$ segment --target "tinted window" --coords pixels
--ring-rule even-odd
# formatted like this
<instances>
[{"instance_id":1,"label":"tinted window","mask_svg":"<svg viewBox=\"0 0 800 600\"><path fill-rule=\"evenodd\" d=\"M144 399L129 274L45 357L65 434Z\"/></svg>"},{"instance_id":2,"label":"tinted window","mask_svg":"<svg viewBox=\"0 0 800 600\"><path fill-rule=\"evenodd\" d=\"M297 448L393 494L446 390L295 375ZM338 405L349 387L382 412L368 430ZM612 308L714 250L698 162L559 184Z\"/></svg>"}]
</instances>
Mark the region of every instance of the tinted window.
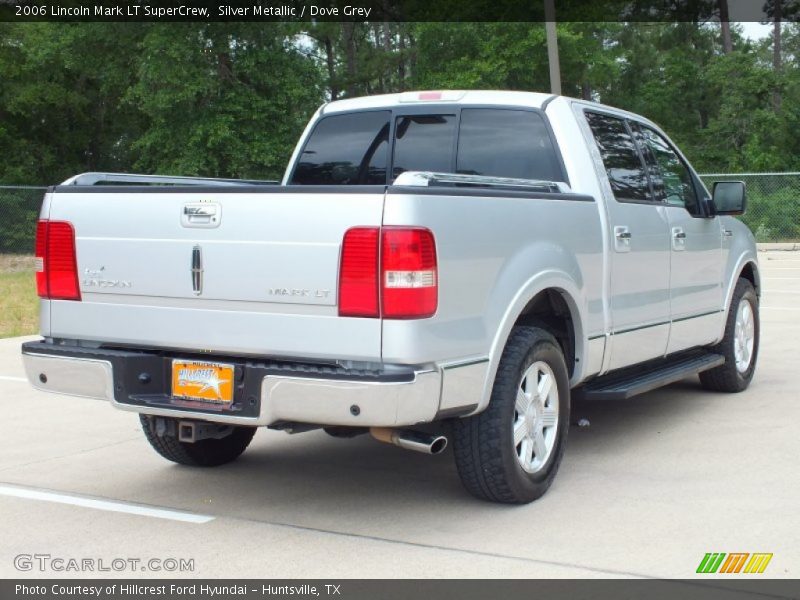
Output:
<instances>
[{"instance_id":1,"label":"tinted window","mask_svg":"<svg viewBox=\"0 0 800 600\"><path fill-rule=\"evenodd\" d=\"M457 173L555 181L564 180L555 149L541 115L527 111L484 109L463 109L461 116L457 158Z\"/></svg>"},{"instance_id":2,"label":"tinted window","mask_svg":"<svg viewBox=\"0 0 800 600\"><path fill-rule=\"evenodd\" d=\"M695 215L699 208L692 176L686 165L663 137L655 131L640 125L641 134L652 156L656 166L653 176L653 182L654 190L658 199L672 205L682 206Z\"/></svg>"},{"instance_id":3,"label":"tinted window","mask_svg":"<svg viewBox=\"0 0 800 600\"><path fill-rule=\"evenodd\" d=\"M292 178L291 184L324 185L385 184L388 159L388 148L390 111L379 111L329 116L322 119L316 126L303 150Z\"/></svg>"},{"instance_id":4,"label":"tinted window","mask_svg":"<svg viewBox=\"0 0 800 600\"><path fill-rule=\"evenodd\" d=\"M395 178L405 171L416 171L451 172L456 120L453 115L416 115L397 118L396 124L393 174Z\"/></svg>"},{"instance_id":5,"label":"tinted window","mask_svg":"<svg viewBox=\"0 0 800 600\"><path fill-rule=\"evenodd\" d=\"M630 121L628 121L628 125L633 134L635 140L645 164L646 170L649 176L652 195L652 199L658 202L663 202L664 198L663 193L663 186L659 189L660 177L660 169L647 141L638 123Z\"/></svg>"},{"instance_id":6,"label":"tinted window","mask_svg":"<svg viewBox=\"0 0 800 600\"><path fill-rule=\"evenodd\" d=\"M586 117L598 146L606 169L615 198L620 201L650 201L651 197L647 176L641 159L635 143L625 123L622 119L601 114L587 112Z\"/></svg>"}]
</instances>

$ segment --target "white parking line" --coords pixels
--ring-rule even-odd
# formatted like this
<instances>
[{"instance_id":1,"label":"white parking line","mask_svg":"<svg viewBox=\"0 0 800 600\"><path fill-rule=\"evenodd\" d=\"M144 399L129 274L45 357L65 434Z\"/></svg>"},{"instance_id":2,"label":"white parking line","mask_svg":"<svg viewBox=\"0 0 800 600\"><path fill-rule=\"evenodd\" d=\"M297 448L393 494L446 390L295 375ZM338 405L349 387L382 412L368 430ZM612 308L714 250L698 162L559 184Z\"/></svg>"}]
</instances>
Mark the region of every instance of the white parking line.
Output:
<instances>
[{"instance_id":1,"label":"white parking line","mask_svg":"<svg viewBox=\"0 0 800 600\"><path fill-rule=\"evenodd\" d=\"M27 382L27 379L23 377L4 376L0 375L0 380L5 381L10 381Z\"/></svg>"},{"instance_id":2,"label":"white parking line","mask_svg":"<svg viewBox=\"0 0 800 600\"><path fill-rule=\"evenodd\" d=\"M212 516L174 510L118 501L113 501L54 492L32 488L0 484L0 496L5 496L50 502L108 511L124 513L170 520L200 524L210 522L216 518Z\"/></svg>"},{"instance_id":3,"label":"white parking line","mask_svg":"<svg viewBox=\"0 0 800 600\"><path fill-rule=\"evenodd\" d=\"M793 311L800 310L800 307L785 307L765 306L761 306L760 309L782 310L789 311Z\"/></svg>"}]
</instances>

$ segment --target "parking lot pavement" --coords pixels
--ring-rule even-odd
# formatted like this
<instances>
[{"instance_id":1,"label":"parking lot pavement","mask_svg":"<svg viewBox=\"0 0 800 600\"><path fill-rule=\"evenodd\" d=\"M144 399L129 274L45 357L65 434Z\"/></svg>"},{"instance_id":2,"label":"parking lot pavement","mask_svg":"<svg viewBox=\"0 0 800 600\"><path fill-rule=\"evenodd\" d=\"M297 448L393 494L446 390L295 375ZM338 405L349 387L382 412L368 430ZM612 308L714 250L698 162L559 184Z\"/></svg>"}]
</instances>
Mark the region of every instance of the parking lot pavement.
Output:
<instances>
[{"instance_id":1,"label":"parking lot pavement","mask_svg":"<svg viewBox=\"0 0 800 600\"><path fill-rule=\"evenodd\" d=\"M377 443L364 436L351 440L332 439L320 431L293 435L261 429L249 449L237 463L215 469L191 469L173 465L158 457L145 442L135 415L116 411L103 402L33 392L24 379L18 350L22 339L0 340L0 397L4 428L0 446L0 576L116 576L116 572L18 572L13 565L16 555L42 553L55 557L101 559L107 567L114 558L193 559L193 572L122 571L125 576L280 577L691 577L706 552L766 552L775 554L764 576L797 578L800 558L800 479L796 462L800 454L797 343L800 333L800 252L761 253L763 281L761 350L755 381L745 393L731 395L702 392L696 377L628 401L575 405L573 417L589 419L590 427L572 427L567 452L555 484L542 500L523 507L498 506L474 500L461 490L450 452L432 458Z\"/></svg>"}]
</instances>

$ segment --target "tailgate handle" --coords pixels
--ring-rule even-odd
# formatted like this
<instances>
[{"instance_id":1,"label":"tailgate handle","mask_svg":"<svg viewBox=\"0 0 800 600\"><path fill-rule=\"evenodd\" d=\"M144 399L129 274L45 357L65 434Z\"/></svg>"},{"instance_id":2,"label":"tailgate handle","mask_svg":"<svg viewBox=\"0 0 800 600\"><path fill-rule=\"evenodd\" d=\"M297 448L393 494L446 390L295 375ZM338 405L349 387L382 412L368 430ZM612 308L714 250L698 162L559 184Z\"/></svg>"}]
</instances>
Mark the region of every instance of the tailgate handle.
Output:
<instances>
[{"instance_id":1,"label":"tailgate handle","mask_svg":"<svg viewBox=\"0 0 800 600\"><path fill-rule=\"evenodd\" d=\"M184 214L191 216L204 216L208 217L215 216L217 211L215 206L211 205L205 206L193 206L189 205L184 207Z\"/></svg>"},{"instance_id":2,"label":"tailgate handle","mask_svg":"<svg viewBox=\"0 0 800 600\"><path fill-rule=\"evenodd\" d=\"M221 215L221 207L218 203L200 202L184 205L181 217L181 222L184 227L214 228L219 226Z\"/></svg>"}]
</instances>

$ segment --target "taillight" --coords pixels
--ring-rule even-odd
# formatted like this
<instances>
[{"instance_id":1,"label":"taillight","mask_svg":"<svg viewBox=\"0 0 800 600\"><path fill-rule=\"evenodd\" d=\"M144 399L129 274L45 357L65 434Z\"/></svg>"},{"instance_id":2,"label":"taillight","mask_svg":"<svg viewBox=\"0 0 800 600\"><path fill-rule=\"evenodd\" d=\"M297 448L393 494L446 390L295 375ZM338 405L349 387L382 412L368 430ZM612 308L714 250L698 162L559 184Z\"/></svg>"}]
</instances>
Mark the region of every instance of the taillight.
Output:
<instances>
[{"instance_id":1,"label":"taillight","mask_svg":"<svg viewBox=\"0 0 800 600\"><path fill-rule=\"evenodd\" d=\"M426 318L436 313L438 302L437 260L433 233L425 228L407 227L359 227L348 230L344 235L339 280L339 315L343 316L400 319Z\"/></svg>"},{"instance_id":2,"label":"taillight","mask_svg":"<svg viewBox=\"0 0 800 600\"><path fill-rule=\"evenodd\" d=\"M70 222L40 220L37 225L35 250L36 258L36 274L37 292L40 297L48 299L77 300L81 299L79 288L75 244L74 230Z\"/></svg>"},{"instance_id":3,"label":"taillight","mask_svg":"<svg viewBox=\"0 0 800 600\"><path fill-rule=\"evenodd\" d=\"M348 230L344 235L339 278L339 312L340 316L363 317L379 317L378 262L378 247L379 227L359 227Z\"/></svg>"},{"instance_id":4,"label":"taillight","mask_svg":"<svg viewBox=\"0 0 800 600\"><path fill-rule=\"evenodd\" d=\"M45 270L45 262L47 242L47 236L48 222L44 220L40 220L37 224L35 242L35 265L37 293L41 298L48 298L48 293L47 280Z\"/></svg>"},{"instance_id":5,"label":"taillight","mask_svg":"<svg viewBox=\"0 0 800 600\"><path fill-rule=\"evenodd\" d=\"M381 278L382 290L382 314L384 318L405 319L430 317L436 312L438 300L437 263L434 238L431 231L423 228L387 227L382 230Z\"/></svg>"}]
</instances>

